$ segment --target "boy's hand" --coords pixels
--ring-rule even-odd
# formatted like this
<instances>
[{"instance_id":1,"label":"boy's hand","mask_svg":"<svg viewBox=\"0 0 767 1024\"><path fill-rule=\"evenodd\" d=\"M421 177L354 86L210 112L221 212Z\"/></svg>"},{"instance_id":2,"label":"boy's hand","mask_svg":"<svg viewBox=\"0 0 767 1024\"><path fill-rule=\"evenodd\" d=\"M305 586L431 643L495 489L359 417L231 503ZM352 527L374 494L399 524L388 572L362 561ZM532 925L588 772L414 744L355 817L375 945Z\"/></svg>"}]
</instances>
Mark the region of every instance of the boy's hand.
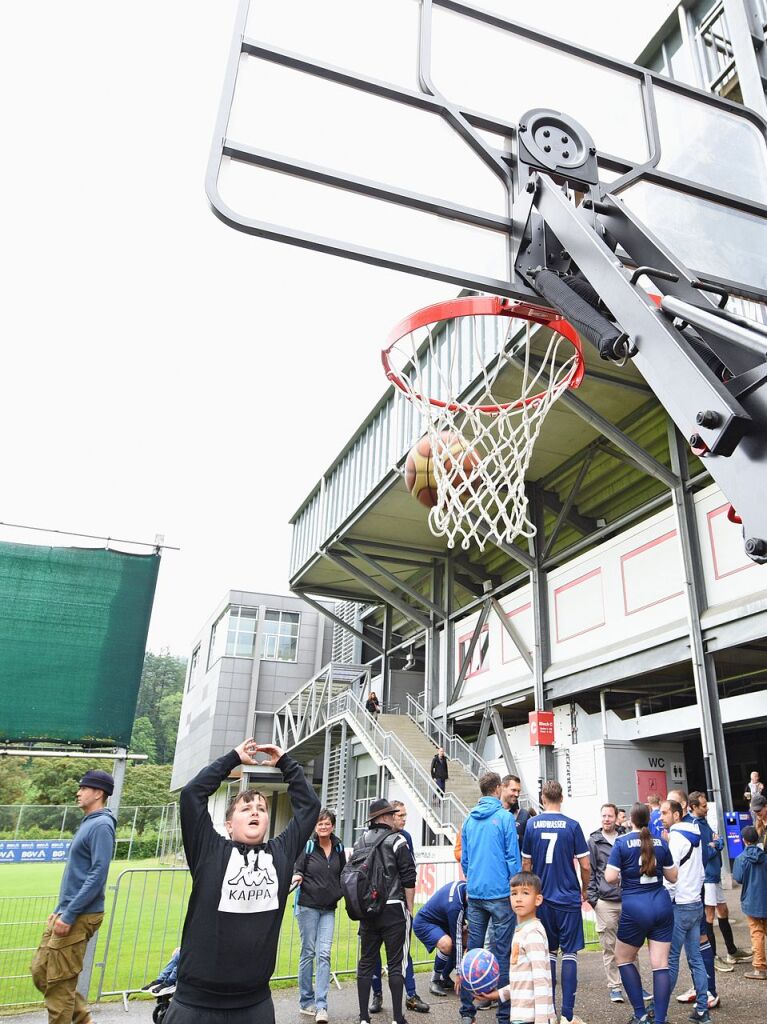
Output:
<instances>
[{"instance_id":1,"label":"boy's hand","mask_svg":"<svg viewBox=\"0 0 767 1024\"><path fill-rule=\"evenodd\" d=\"M255 741L252 737L243 741L240 745L235 748L235 751L238 755L242 764L249 765L256 765L254 757L258 747Z\"/></svg>"},{"instance_id":2,"label":"boy's hand","mask_svg":"<svg viewBox=\"0 0 767 1024\"><path fill-rule=\"evenodd\" d=\"M461 994L462 978L457 972L454 981L454 990L456 994L460 996Z\"/></svg>"},{"instance_id":3,"label":"boy's hand","mask_svg":"<svg viewBox=\"0 0 767 1024\"><path fill-rule=\"evenodd\" d=\"M276 745L270 744L257 744L255 747L255 753L268 754L268 759L259 763L264 765L275 766L285 752Z\"/></svg>"},{"instance_id":4,"label":"boy's hand","mask_svg":"<svg viewBox=\"0 0 767 1024\"><path fill-rule=\"evenodd\" d=\"M500 996L498 990L494 990L490 991L481 993L481 998L493 1001L500 1001Z\"/></svg>"}]
</instances>

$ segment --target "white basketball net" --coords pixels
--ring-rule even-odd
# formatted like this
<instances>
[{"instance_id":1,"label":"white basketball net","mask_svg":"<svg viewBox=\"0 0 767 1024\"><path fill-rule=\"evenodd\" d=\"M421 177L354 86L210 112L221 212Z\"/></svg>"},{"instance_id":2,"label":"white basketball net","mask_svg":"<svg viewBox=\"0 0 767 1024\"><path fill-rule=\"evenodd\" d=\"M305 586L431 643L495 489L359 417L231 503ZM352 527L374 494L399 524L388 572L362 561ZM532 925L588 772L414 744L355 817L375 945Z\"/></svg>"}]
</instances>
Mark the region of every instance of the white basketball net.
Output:
<instances>
[{"instance_id":1,"label":"white basketball net","mask_svg":"<svg viewBox=\"0 0 767 1024\"><path fill-rule=\"evenodd\" d=\"M444 328L428 327L428 351L419 348L423 343L422 332L408 334L391 350L408 363L400 374L406 396L421 412L422 432L429 438L433 455L432 475L436 483L436 504L429 512L428 524L433 535L446 538L448 547L454 547L459 537L465 550L475 541L482 550L488 538L510 543L519 536L531 538L537 530L528 518L525 479L536 440L551 406L567 388L580 356L568 340L553 332L543 358L530 355L531 322L512 319L490 316L470 316L447 322ZM460 371L470 357L481 376L480 388L471 395L471 402L457 400L467 381L460 382ZM514 367L516 383L522 375L522 387L514 399L499 396L497 387L501 373L510 365ZM481 329L478 321L489 321L497 330ZM495 335L488 353L488 333ZM492 412L482 411L485 406L494 407ZM469 455L462 453L462 443Z\"/></svg>"}]
</instances>

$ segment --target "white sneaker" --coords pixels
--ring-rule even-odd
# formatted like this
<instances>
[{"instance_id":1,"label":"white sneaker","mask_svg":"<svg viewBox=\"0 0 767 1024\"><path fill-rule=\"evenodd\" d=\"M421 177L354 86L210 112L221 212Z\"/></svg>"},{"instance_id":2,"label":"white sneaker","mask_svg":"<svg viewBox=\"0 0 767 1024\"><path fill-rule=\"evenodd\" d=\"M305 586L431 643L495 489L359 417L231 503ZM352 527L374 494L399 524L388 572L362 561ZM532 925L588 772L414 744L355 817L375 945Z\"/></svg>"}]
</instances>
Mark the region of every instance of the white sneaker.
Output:
<instances>
[{"instance_id":1,"label":"white sneaker","mask_svg":"<svg viewBox=\"0 0 767 1024\"><path fill-rule=\"evenodd\" d=\"M321 1008L316 1011L315 1020L316 1024L328 1024L328 1009Z\"/></svg>"},{"instance_id":2,"label":"white sneaker","mask_svg":"<svg viewBox=\"0 0 767 1024\"><path fill-rule=\"evenodd\" d=\"M678 1002L683 1003L690 1004L696 1002L696 992L694 988L687 989L688 990L676 997Z\"/></svg>"},{"instance_id":3,"label":"white sneaker","mask_svg":"<svg viewBox=\"0 0 767 1024\"><path fill-rule=\"evenodd\" d=\"M303 1015L309 1016L314 1018L317 1013L317 1007L313 1004L306 1007L300 1007L299 1012Z\"/></svg>"},{"instance_id":4,"label":"white sneaker","mask_svg":"<svg viewBox=\"0 0 767 1024\"><path fill-rule=\"evenodd\" d=\"M708 997L708 1007L709 1009L718 1007L720 1004L720 994L713 995L710 991L707 993Z\"/></svg>"}]
</instances>

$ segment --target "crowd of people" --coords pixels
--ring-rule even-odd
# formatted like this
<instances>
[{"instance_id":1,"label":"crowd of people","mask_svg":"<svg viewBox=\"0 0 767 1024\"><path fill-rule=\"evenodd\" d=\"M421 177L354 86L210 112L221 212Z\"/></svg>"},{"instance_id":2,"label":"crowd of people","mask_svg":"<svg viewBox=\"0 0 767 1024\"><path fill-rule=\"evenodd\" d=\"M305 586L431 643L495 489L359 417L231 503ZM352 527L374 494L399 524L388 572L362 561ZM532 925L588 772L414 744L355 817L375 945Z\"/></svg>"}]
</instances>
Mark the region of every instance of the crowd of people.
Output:
<instances>
[{"instance_id":1,"label":"crowd of people","mask_svg":"<svg viewBox=\"0 0 767 1024\"><path fill-rule=\"evenodd\" d=\"M753 946L749 953L735 945L722 884L722 839L709 826L706 794L677 790L633 804L623 827L619 808L608 802L601 807L601 826L586 838L579 823L562 811L563 791L556 780L543 783L539 814L520 807L520 778L487 772L479 780L480 798L467 817L454 848L465 878L440 887L414 917L416 862L403 803L374 799L368 810L368 826L349 855L335 832L335 815L321 806L301 767L278 747L247 741L203 770L182 789L180 804L183 841L193 884L180 947L162 973L144 989L156 996L173 994L164 1024L275 1024L270 990L283 914L292 888L300 936L299 1011L319 1024L329 1022L330 961L337 907L343 895L350 913L349 879L366 880L371 901L360 914L357 989L361 1024L383 1009L381 946L385 947L393 1024L406 1024L404 1010L427 1013L431 1007L417 993L410 950L411 929L435 958L428 991L439 999L456 990L464 1024L475 1024L478 1009L495 1008L498 1024L552 1024L558 1009L564 1024L584 1024L576 1013L579 953L584 947L583 904L593 907L602 949L608 1000L632 1005L631 1024L667 1024L668 1007L685 956L693 985L676 999L692 1004L691 1021L710 1024L710 1010L721 1003L715 974L751 961L742 978L767 982L767 799L755 772L746 791L753 822L742 831L743 851L732 864ZM92 770L83 775L77 797L85 818L72 846L59 897L32 965L33 980L44 994L50 1024L89 1024L89 1010L76 988L88 938L101 923L107 870L114 847L114 820L104 804L115 783L108 773ZM207 802L238 765L253 765L258 753L283 773L293 816L281 834L269 840L269 806L263 794L250 788L239 792L227 804L224 837L214 829ZM477 999L461 974L462 953L488 945L499 962L497 988ZM645 988L637 965L638 951L647 943L652 979ZM725 946L718 956L715 923ZM444 750L434 756L438 773Z\"/></svg>"}]
</instances>

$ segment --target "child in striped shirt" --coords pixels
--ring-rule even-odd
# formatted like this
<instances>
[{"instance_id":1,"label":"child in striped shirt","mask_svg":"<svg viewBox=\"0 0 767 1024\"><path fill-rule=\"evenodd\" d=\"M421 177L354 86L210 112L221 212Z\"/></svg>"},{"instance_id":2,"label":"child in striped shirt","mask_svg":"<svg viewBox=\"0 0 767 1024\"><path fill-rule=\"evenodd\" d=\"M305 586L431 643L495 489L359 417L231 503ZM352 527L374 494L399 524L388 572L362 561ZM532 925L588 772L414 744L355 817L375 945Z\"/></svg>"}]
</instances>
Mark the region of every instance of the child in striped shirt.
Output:
<instances>
[{"instance_id":1,"label":"child in striped shirt","mask_svg":"<svg viewBox=\"0 0 767 1024\"><path fill-rule=\"evenodd\" d=\"M536 917L536 909L543 901L541 881L533 872L518 872L510 881L511 905L516 915L517 923L513 938L509 972L509 985L497 991L486 993L486 998L509 1002L510 1024L548 1024L557 1020L553 1003L548 941L543 925Z\"/></svg>"}]
</instances>

